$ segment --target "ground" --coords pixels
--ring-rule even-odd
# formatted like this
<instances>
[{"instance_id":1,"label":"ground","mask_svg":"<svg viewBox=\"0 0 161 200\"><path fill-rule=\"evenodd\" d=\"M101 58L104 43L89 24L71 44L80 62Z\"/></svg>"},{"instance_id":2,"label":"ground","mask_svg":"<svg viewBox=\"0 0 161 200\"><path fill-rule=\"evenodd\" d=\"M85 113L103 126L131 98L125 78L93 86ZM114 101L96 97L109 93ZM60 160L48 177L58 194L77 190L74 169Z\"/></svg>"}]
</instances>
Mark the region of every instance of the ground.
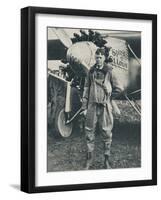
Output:
<instances>
[{"instance_id":1,"label":"ground","mask_svg":"<svg viewBox=\"0 0 161 200\"><path fill-rule=\"evenodd\" d=\"M113 139L111 148L111 152L110 161L112 169L121 168L132 168L141 167L141 131L140 118L135 112L128 104L128 102L124 101L117 101L118 105L121 111L121 116L115 116L115 123L113 131ZM83 170L85 166L87 149L86 147L85 134L79 130L78 125L74 130L72 134L69 138L56 138L54 132L54 128L48 128L48 139L47 154L48 152L47 168L48 172L59 171L68 171ZM91 169L103 169L103 143L101 137L97 132L95 142L95 153L94 158L93 165Z\"/></svg>"}]
</instances>

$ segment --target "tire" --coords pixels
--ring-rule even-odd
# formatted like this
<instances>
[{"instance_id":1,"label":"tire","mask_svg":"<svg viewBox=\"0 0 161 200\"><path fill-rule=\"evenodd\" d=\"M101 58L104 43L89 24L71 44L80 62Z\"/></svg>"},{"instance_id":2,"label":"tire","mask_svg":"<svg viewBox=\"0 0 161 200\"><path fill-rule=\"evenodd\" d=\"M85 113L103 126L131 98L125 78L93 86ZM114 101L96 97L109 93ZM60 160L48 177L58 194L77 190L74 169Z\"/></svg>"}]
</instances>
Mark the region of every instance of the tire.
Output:
<instances>
[{"instance_id":1,"label":"tire","mask_svg":"<svg viewBox=\"0 0 161 200\"><path fill-rule=\"evenodd\" d=\"M66 138L70 136L72 132L73 128L73 124L72 123L68 124L65 124L65 117L64 108L61 108L57 109L57 111L55 117L55 126L56 136Z\"/></svg>"}]
</instances>

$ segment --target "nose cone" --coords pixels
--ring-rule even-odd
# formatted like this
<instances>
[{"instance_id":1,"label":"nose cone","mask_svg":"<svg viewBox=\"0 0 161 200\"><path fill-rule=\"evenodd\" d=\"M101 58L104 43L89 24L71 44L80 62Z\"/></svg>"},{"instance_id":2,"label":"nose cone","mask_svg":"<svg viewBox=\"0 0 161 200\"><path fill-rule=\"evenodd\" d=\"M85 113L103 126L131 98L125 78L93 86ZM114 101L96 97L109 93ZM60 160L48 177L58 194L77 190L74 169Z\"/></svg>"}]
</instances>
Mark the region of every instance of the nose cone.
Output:
<instances>
[{"instance_id":1,"label":"nose cone","mask_svg":"<svg viewBox=\"0 0 161 200\"><path fill-rule=\"evenodd\" d=\"M94 66L95 60L95 53L97 48L95 44L91 42L78 42L76 43L69 48L67 52L67 59L69 63L72 60L70 59L75 59L80 61L82 63L86 63L86 65L90 68L93 64Z\"/></svg>"}]
</instances>

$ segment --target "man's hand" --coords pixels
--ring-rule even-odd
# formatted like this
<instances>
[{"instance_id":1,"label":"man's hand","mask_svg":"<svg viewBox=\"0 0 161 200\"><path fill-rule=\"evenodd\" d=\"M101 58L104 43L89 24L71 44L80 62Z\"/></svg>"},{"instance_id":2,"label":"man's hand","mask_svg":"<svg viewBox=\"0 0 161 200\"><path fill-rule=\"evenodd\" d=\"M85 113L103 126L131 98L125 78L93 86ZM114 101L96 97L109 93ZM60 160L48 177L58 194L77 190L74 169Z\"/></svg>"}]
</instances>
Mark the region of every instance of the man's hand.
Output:
<instances>
[{"instance_id":1,"label":"man's hand","mask_svg":"<svg viewBox=\"0 0 161 200\"><path fill-rule=\"evenodd\" d=\"M120 115L121 114L120 110L117 105L115 101L113 100L112 99L111 104L113 109L113 113L116 115Z\"/></svg>"},{"instance_id":2,"label":"man's hand","mask_svg":"<svg viewBox=\"0 0 161 200\"><path fill-rule=\"evenodd\" d=\"M80 113L85 116L86 116L87 112L87 109L84 110Z\"/></svg>"}]
</instances>

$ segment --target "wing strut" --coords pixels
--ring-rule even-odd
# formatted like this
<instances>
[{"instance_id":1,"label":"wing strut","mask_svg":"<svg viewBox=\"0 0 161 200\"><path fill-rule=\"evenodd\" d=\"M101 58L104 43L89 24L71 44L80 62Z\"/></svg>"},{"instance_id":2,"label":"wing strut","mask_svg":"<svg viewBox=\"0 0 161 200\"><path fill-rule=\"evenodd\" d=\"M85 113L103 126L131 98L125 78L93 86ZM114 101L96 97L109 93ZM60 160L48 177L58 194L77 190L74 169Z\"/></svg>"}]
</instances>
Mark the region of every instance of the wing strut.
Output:
<instances>
[{"instance_id":1,"label":"wing strut","mask_svg":"<svg viewBox=\"0 0 161 200\"><path fill-rule=\"evenodd\" d=\"M140 66L141 64L140 59L138 58L128 43L127 45L128 47L131 52L139 64Z\"/></svg>"},{"instance_id":2,"label":"wing strut","mask_svg":"<svg viewBox=\"0 0 161 200\"><path fill-rule=\"evenodd\" d=\"M130 104L139 115L140 117L141 115L141 110L138 104L128 98L128 97L125 93L125 97Z\"/></svg>"}]
</instances>

